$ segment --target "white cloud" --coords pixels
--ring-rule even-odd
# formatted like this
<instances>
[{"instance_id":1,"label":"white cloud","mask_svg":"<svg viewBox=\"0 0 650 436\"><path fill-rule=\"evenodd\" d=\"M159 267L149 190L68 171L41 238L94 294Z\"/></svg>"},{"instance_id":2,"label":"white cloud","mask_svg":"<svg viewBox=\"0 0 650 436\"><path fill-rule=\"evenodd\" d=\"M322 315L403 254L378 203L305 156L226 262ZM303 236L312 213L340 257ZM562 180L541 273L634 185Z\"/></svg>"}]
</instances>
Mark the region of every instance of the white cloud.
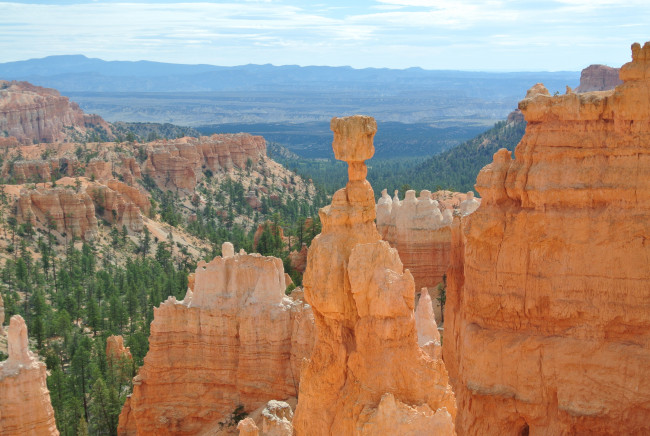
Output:
<instances>
[{"instance_id":1,"label":"white cloud","mask_svg":"<svg viewBox=\"0 0 650 436\"><path fill-rule=\"evenodd\" d=\"M640 0L613 4L611 0L562 0L551 2L516 0L443 0L368 0L350 5L336 1L309 6L296 0L248 0L244 2L202 3L112 3L100 2L59 5L0 3L0 62L57 54L81 53L94 57L129 60L146 59L174 62L232 65L249 63L353 65L357 67L370 66L478 69L578 69L592 61L619 65L630 57L627 48L632 41L643 42L650 17L650 5Z\"/></svg>"}]
</instances>

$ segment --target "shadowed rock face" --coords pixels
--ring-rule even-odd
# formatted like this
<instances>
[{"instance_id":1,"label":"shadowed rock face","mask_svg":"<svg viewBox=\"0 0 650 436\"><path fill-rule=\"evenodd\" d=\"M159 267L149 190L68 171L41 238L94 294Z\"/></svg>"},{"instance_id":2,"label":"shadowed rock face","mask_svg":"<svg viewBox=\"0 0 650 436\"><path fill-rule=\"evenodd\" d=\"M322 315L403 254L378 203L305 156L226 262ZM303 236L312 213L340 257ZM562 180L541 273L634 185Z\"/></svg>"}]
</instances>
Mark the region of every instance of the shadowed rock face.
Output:
<instances>
[{"instance_id":1,"label":"shadowed rock face","mask_svg":"<svg viewBox=\"0 0 650 436\"><path fill-rule=\"evenodd\" d=\"M429 357L418 346L414 315L414 281L408 270L404 271L397 252L381 239L375 225L375 207L373 189L365 178L367 171L364 161L373 155L372 139L377 126L371 117L355 116L332 120L335 158L349 162L349 180L346 187L334 193L331 205L320 210L323 231L313 241L308 253L308 261L304 279L306 301L312 305L318 338L309 362L301 373L300 396L293 422L296 435L401 434L454 434L452 419L455 415L455 399L447 380L447 374L442 360Z\"/></svg>"},{"instance_id":2,"label":"shadowed rock face","mask_svg":"<svg viewBox=\"0 0 650 436\"><path fill-rule=\"evenodd\" d=\"M310 354L314 338L311 308L300 300L285 296L285 278L282 261L277 258L243 253L235 254L232 244L225 243L222 250L223 257L217 257L209 263L200 262L185 299L177 302L172 296L154 310L154 320L151 325L150 347L139 373L134 379L134 390L121 412L118 432L122 435L194 435L224 419L240 404L249 412L265 404L272 399L296 396L302 359Z\"/></svg>"},{"instance_id":3,"label":"shadowed rock face","mask_svg":"<svg viewBox=\"0 0 650 436\"><path fill-rule=\"evenodd\" d=\"M12 136L22 143L63 141L69 138L70 131L85 134L89 128L100 128L110 134L112 129L100 116L84 114L76 103L70 102L68 98L60 95L57 90L35 86L27 82L5 81L0 80L0 132L7 132L8 136Z\"/></svg>"},{"instance_id":4,"label":"shadowed rock face","mask_svg":"<svg viewBox=\"0 0 650 436\"><path fill-rule=\"evenodd\" d=\"M650 379L646 376L650 353L650 247L646 240L650 232L650 142L650 44L632 46L632 61L620 69L621 84L611 91L550 97L543 87L535 87L519 105L528 123L525 136L515 150L514 160L504 148L494 155L494 161L480 172L476 186L483 200L480 208L470 216L454 223L452 261L449 269L443 352L458 401L458 434L474 435L645 434L650 433Z\"/></svg>"},{"instance_id":5,"label":"shadowed rock face","mask_svg":"<svg viewBox=\"0 0 650 436\"><path fill-rule=\"evenodd\" d=\"M622 83L621 79L619 77L619 69L610 67L603 65L591 65L581 71L580 86L574 90L578 93L596 91L602 91L614 89L618 85Z\"/></svg>"},{"instance_id":6,"label":"shadowed rock face","mask_svg":"<svg viewBox=\"0 0 650 436\"><path fill-rule=\"evenodd\" d=\"M21 315L14 315L11 319L7 334L8 338L8 359L0 363L0 434L5 436L40 435L59 435L55 422L54 413L46 383L46 365L38 360L28 347L27 327Z\"/></svg>"}]
</instances>

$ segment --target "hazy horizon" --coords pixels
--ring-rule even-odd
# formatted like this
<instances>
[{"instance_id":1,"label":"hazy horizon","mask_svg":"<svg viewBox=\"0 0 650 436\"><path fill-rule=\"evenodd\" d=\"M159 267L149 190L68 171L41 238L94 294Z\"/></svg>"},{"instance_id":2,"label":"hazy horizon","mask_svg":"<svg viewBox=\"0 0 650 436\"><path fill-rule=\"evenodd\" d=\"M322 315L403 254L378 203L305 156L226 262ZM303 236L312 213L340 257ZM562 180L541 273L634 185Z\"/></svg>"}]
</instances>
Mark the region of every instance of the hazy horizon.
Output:
<instances>
[{"instance_id":1,"label":"hazy horizon","mask_svg":"<svg viewBox=\"0 0 650 436\"><path fill-rule=\"evenodd\" d=\"M0 65L9 63L35 61L51 58L62 57L84 57L90 60L97 60L107 62L130 62L134 63L143 62L147 62L174 65L195 66L205 66L231 68L250 66L294 67L307 68L313 67L336 68L350 68L354 70L400 70L449 71L472 72L493 74L504 73L525 73L546 72L551 73L574 72L578 72L582 69L570 70L503 70L459 69L433 69L416 66L400 68L382 67L356 67L349 65L339 65L311 64L307 65L291 64L258 63L252 62L245 64L227 65L204 63L185 63L165 62L155 61L148 59L127 60L123 59L114 59L110 60L96 57L93 57L78 53L72 54L64 54L22 59L14 61L0 62ZM619 66L608 65L619 68Z\"/></svg>"},{"instance_id":2,"label":"hazy horizon","mask_svg":"<svg viewBox=\"0 0 650 436\"><path fill-rule=\"evenodd\" d=\"M183 0L136 0L131 2L79 0L31 0L24 2L0 2L0 63L79 53L91 58L130 61L144 60L188 65L203 64L223 66L257 65L348 66L356 69L371 68L449 70L493 72L578 71L592 63L619 67L630 60L630 44L648 40L647 25L650 20L650 2L638 0L618 2L610 0L560 0L543 2L500 0L487 1L463 0L452 2L440 0L362 0L351 5L341 0L322 2L287 0L257 0L218 2L194 2Z\"/></svg>"}]
</instances>

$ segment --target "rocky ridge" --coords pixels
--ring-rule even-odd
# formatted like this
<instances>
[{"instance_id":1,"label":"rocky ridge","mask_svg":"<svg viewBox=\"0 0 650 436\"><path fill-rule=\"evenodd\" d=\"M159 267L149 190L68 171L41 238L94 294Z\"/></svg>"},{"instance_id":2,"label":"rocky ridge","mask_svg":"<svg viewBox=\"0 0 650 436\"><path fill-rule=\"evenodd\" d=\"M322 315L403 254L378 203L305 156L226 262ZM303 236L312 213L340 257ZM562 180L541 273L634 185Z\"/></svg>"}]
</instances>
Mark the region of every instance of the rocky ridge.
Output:
<instances>
[{"instance_id":1,"label":"rocky ridge","mask_svg":"<svg viewBox=\"0 0 650 436\"><path fill-rule=\"evenodd\" d=\"M500 150L478 176L476 187L482 198L481 207L470 216L454 221L452 262L448 276L444 356L458 401L457 430L462 435L536 434L647 434L650 430L650 386L645 369L650 358L650 312L649 267L650 201L643 193L650 191L650 43L632 45L632 60L620 69L622 84L610 91L551 96L542 85L535 85L519 105L528 123L524 138L516 148L514 160L508 150Z\"/></svg>"},{"instance_id":2,"label":"rocky ridge","mask_svg":"<svg viewBox=\"0 0 650 436\"><path fill-rule=\"evenodd\" d=\"M309 361L301 372L300 395L293 422L296 435L361 434L418 434L422 432L437 434L454 434L455 400L447 379L444 363L423 353L417 343L414 315L414 282L409 270L404 271L397 252L382 240L374 224L375 206L372 188L366 179L367 169L364 162L374 154L373 138L377 129L375 121L370 117L332 118L335 157L348 163L349 180L346 187L335 193L331 205L320 210L323 231L313 241L309 251L307 268L304 279L306 301L312 305L318 338Z\"/></svg>"},{"instance_id":3,"label":"rocky ridge","mask_svg":"<svg viewBox=\"0 0 650 436\"><path fill-rule=\"evenodd\" d=\"M101 131L105 134L111 135L111 127L100 116L85 114L76 103L70 102L68 98L60 95L57 90L35 86L27 82L9 81L0 80L0 136L13 137L22 143L70 141L77 137L88 134L93 131Z\"/></svg>"}]
</instances>

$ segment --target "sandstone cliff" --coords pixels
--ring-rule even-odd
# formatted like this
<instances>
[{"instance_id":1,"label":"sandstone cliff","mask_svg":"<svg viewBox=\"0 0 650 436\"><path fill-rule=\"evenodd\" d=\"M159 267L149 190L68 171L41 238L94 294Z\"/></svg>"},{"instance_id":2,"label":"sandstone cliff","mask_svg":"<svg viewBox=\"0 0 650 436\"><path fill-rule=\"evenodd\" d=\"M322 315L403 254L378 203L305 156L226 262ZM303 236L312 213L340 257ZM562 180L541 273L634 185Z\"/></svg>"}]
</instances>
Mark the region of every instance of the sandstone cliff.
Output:
<instances>
[{"instance_id":1,"label":"sandstone cliff","mask_svg":"<svg viewBox=\"0 0 650 436\"><path fill-rule=\"evenodd\" d=\"M349 181L346 187L336 192L330 205L320 210L323 231L313 241L309 251L308 265L304 278L306 300L312 305L318 338L308 364L301 373L300 396L293 422L296 435L440 434L454 434L455 401L442 360L429 358L418 346L414 318L414 281L408 270L404 271L397 252L382 240L374 224L375 214L374 193L366 179L367 169L364 162L374 154L373 138L377 127L372 117L356 116L342 119L334 118L331 124L334 135L333 146L336 158L348 162Z\"/></svg>"},{"instance_id":2,"label":"sandstone cliff","mask_svg":"<svg viewBox=\"0 0 650 436\"><path fill-rule=\"evenodd\" d=\"M235 254L231 243L224 243L223 257L218 257L209 263L199 262L192 287L182 302L171 297L155 309L150 338L150 348L140 372L134 379L134 390L120 414L119 434L192 435L223 419L239 405L243 405L246 411L254 410L272 399L282 399L296 395L302 359L310 354L314 338L311 308L300 300L286 297L284 272L281 260L256 254Z\"/></svg>"},{"instance_id":3,"label":"sandstone cliff","mask_svg":"<svg viewBox=\"0 0 650 436\"><path fill-rule=\"evenodd\" d=\"M618 85L622 83L619 77L619 69L610 67L603 65L591 65L581 71L580 85L574 90L578 93L596 91L602 91L614 89Z\"/></svg>"},{"instance_id":4,"label":"sandstone cliff","mask_svg":"<svg viewBox=\"0 0 650 436\"><path fill-rule=\"evenodd\" d=\"M24 436L59 435L55 422L54 413L46 383L46 368L28 348L27 328L23 319L20 315L14 315L11 319L7 334L8 338L8 359L0 363L0 434L4 436Z\"/></svg>"},{"instance_id":5,"label":"sandstone cliff","mask_svg":"<svg viewBox=\"0 0 650 436\"><path fill-rule=\"evenodd\" d=\"M90 196L84 192L77 193L74 189L62 188L38 188L34 189L21 189L17 205L18 222L42 223L46 227L50 221L56 231L86 240L91 240L97 235L97 220L95 214L95 206Z\"/></svg>"},{"instance_id":6,"label":"sandstone cliff","mask_svg":"<svg viewBox=\"0 0 650 436\"><path fill-rule=\"evenodd\" d=\"M646 374L650 353L650 246L647 242L650 230L650 154L650 43L632 45L632 61L620 69L621 85L610 91L551 97L543 86L537 84L519 105L528 123L526 134L515 150L514 160L507 150L500 150L478 176L476 187L484 202L472 216L454 222L452 264L449 270L443 351L457 397L459 410L456 423L459 434L471 435L650 434L650 382Z\"/></svg>"},{"instance_id":7,"label":"sandstone cliff","mask_svg":"<svg viewBox=\"0 0 650 436\"><path fill-rule=\"evenodd\" d=\"M32 85L28 82L6 81L0 80L0 133L5 132L6 136L11 136L24 143L41 142L54 142L68 140L75 134L84 134L93 129L100 129L110 135L112 129L100 116L84 114L77 104L62 96L56 90Z\"/></svg>"},{"instance_id":8,"label":"sandstone cliff","mask_svg":"<svg viewBox=\"0 0 650 436\"><path fill-rule=\"evenodd\" d=\"M203 177L203 173L209 171L214 172L227 170L233 168L243 168L256 166L261 157L266 157L266 144L263 137L241 133L239 134L216 134L209 137L192 138L186 137L171 141L164 140L148 144L147 160L144 165L143 172L148 173L162 189L171 189L192 190L199 179Z\"/></svg>"},{"instance_id":9,"label":"sandstone cliff","mask_svg":"<svg viewBox=\"0 0 650 436\"><path fill-rule=\"evenodd\" d=\"M60 184L69 186L79 180L79 190L68 187L54 187L21 188L19 197L16 204L18 222L30 222L34 225L46 228L50 221L57 232L86 240L93 240L97 234L97 216L101 217L110 223L117 224L120 228L124 225L129 231L138 232L143 230L143 214L149 213L151 207L148 197L138 189L115 180L110 180L103 184L91 182L84 178L75 180L66 178L58 180Z\"/></svg>"},{"instance_id":10,"label":"sandstone cliff","mask_svg":"<svg viewBox=\"0 0 650 436\"><path fill-rule=\"evenodd\" d=\"M116 180L110 180L105 185L97 183L90 183L86 189L86 191L101 214L106 221L119 227L126 226L130 231L139 232L143 230L143 224L142 213L149 213L151 205L147 196L136 188L128 186L123 183Z\"/></svg>"}]
</instances>

